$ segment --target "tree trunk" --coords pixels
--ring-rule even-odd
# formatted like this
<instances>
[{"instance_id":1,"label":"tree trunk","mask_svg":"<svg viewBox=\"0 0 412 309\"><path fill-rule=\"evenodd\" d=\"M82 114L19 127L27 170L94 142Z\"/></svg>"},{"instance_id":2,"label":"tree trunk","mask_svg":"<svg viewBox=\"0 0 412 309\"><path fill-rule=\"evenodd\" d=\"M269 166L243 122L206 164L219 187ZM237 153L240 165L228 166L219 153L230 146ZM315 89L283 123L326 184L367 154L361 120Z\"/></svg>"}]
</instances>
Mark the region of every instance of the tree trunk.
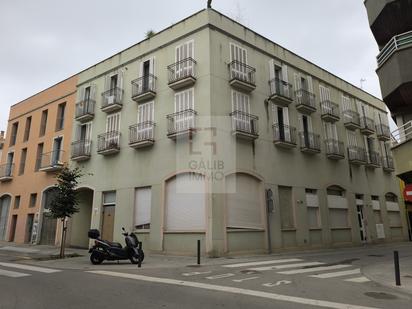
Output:
<instances>
[{"instance_id":1,"label":"tree trunk","mask_svg":"<svg viewBox=\"0 0 412 309\"><path fill-rule=\"evenodd\" d=\"M63 219L62 220L62 233L61 237L60 254L60 258L63 259L64 259L65 255L65 250L66 232L67 228L66 226L66 222L65 218Z\"/></svg>"}]
</instances>

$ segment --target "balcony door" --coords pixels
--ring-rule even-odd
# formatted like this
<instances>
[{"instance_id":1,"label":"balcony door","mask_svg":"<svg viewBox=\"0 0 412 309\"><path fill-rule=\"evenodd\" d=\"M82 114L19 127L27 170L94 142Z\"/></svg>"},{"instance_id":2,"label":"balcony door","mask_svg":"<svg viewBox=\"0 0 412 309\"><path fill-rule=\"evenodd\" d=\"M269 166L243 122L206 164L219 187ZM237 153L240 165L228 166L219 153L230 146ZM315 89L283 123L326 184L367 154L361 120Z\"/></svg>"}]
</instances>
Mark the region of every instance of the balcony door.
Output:
<instances>
[{"instance_id":1,"label":"balcony door","mask_svg":"<svg viewBox=\"0 0 412 309\"><path fill-rule=\"evenodd\" d=\"M231 43L230 44L230 62L235 61L237 61L231 67L231 79L236 78L240 79L241 80L248 80L247 69L245 65L247 65L247 50L235 44Z\"/></svg>"},{"instance_id":2,"label":"balcony door","mask_svg":"<svg viewBox=\"0 0 412 309\"><path fill-rule=\"evenodd\" d=\"M137 139L140 140L153 139L153 132L154 110L154 102L147 102L149 103L142 104L138 106L137 133Z\"/></svg>"},{"instance_id":3,"label":"balcony door","mask_svg":"<svg viewBox=\"0 0 412 309\"><path fill-rule=\"evenodd\" d=\"M194 41L193 40L186 42L176 47L175 54L176 68L175 75L175 79L178 79L186 77L194 74L194 70L193 63L192 61L183 61L189 58L195 59L194 58Z\"/></svg>"},{"instance_id":4,"label":"balcony door","mask_svg":"<svg viewBox=\"0 0 412 309\"><path fill-rule=\"evenodd\" d=\"M375 152L375 147L374 138L370 137L368 137L364 136L364 141L366 150L367 158L368 162L371 162L372 157L374 152Z\"/></svg>"},{"instance_id":5,"label":"balcony door","mask_svg":"<svg viewBox=\"0 0 412 309\"><path fill-rule=\"evenodd\" d=\"M308 115L301 115L300 119L299 117L300 124L300 128L302 133L305 146L312 146L314 145L314 141L312 124L312 120L310 116Z\"/></svg>"},{"instance_id":6,"label":"balcony door","mask_svg":"<svg viewBox=\"0 0 412 309\"><path fill-rule=\"evenodd\" d=\"M77 134L78 139L77 139L80 143L80 147L82 147L81 152L87 154L85 153L90 153L91 141L91 136L92 124L91 122L80 125L78 128L78 136Z\"/></svg>"},{"instance_id":7,"label":"balcony door","mask_svg":"<svg viewBox=\"0 0 412 309\"><path fill-rule=\"evenodd\" d=\"M0 240L5 240L6 233L7 229L7 224L9 213L10 205L11 201L11 197L7 195L3 195L5 196L0 197Z\"/></svg>"},{"instance_id":8,"label":"balcony door","mask_svg":"<svg viewBox=\"0 0 412 309\"><path fill-rule=\"evenodd\" d=\"M192 111L194 111L194 92L193 88L186 90L175 94L175 112L174 127L177 132L186 130L194 127L194 115Z\"/></svg>"},{"instance_id":9,"label":"balcony door","mask_svg":"<svg viewBox=\"0 0 412 309\"><path fill-rule=\"evenodd\" d=\"M146 92L154 89L154 84L153 86L154 80L153 76L154 74L154 59L153 57L149 59L140 63L140 70L139 77L141 77L141 85L139 85L141 88L142 92Z\"/></svg>"},{"instance_id":10,"label":"balcony door","mask_svg":"<svg viewBox=\"0 0 412 309\"><path fill-rule=\"evenodd\" d=\"M288 82L288 69L287 65L283 64L277 63L276 64L274 60L270 60L269 65L270 65L269 69L270 79L271 94L277 94L288 97L290 96Z\"/></svg>"},{"instance_id":11,"label":"balcony door","mask_svg":"<svg viewBox=\"0 0 412 309\"><path fill-rule=\"evenodd\" d=\"M291 131L289 125L289 116L288 107L281 107L274 104L273 105L274 119L274 123L278 125L278 129L279 139L282 141L290 141L291 139Z\"/></svg>"},{"instance_id":12,"label":"balcony door","mask_svg":"<svg viewBox=\"0 0 412 309\"><path fill-rule=\"evenodd\" d=\"M10 152L7 154L6 171L6 176L12 176L12 170L14 158L14 152Z\"/></svg>"},{"instance_id":13,"label":"balcony door","mask_svg":"<svg viewBox=\"0 0 412 309\"><path fill-rule=\"evenodd\" d=\"M51 166L59 164L62 147L62 145L63 137L58 137L54 139L53 148L52 159Z\"/></svg>"},{"instance_id":14,"label":"balcony door","mask_svg":"<svg viewBox=\"0 0 412 309\"><path fill-rule=\"evenodd\" d=\"M236 91L232 91L232 112L235 112L232 117L233 121L233 130L235 130L247 132L251 132L250 109L249 95L244 94Z\"/></svg>"},{"instance_id":15,"label":"balcony door","mask_svg":"<svg viewBox=\"0 0 412 309\"><path fill-rule=\"evenodd\" d=\"M115 146L119 145L119 140L120 134L119 136L120 126L120 113L115 113L117 114L112 114L107 116L106 121L106 133L105 144L105 148L107 148L111 145Z\"/></svg>"},{"instance_id":16,"label":"balcony door","mask_svg":"<svg viewBox=\"0 0 412 309\"><path fill-rule=\"evenodd\" d=\"M325 138L327 141L327 146L329 150L333 150L334 152L338 153L339 149L338 139L337 128L335 123L325 122L323 122L324 132Z\"/></svg>"}]
</instances>

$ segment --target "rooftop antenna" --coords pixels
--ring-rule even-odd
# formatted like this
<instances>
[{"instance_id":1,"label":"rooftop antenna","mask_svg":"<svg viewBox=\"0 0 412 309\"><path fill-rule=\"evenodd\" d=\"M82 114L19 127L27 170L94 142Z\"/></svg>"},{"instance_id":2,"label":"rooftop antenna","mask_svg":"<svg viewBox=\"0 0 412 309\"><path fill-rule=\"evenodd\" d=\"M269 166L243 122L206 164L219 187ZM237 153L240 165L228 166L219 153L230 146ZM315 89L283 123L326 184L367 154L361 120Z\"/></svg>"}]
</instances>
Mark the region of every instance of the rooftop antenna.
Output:
<instances>
[{"instance_id":1,"label":"rooftop antenna","mask_svg":"<svg viewBox=\"0 0 412 309\"><path fill-rule=\"evenodd\" d=\"M207 8L210 9L212 8L212 0L208 0L207 4Z\"/></svg>"},{"instance_id":2,"label":"rooftop antenna","mask_svg":"<svg viewBox=\"0 0 412 309\"><path fill-rule=\"evenodd\" d=\"M363 83L367 81L366 80L365 78L361 78L360 81L360 88L363 89Z\"/></svg>"}]
</instances>

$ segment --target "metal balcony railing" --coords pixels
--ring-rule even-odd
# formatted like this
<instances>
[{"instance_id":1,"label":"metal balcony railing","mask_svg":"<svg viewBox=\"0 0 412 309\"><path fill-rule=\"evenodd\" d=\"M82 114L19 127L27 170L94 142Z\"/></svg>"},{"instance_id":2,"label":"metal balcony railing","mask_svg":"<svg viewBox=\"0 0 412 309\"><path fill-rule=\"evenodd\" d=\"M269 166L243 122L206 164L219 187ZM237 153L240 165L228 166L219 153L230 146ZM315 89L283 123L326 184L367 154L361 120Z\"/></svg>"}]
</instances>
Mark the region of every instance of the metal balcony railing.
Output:
<instances>
[{"instance_id":1,"label":"metal balcony railing","mask_svg":"<svg viewBox=\"0 0 412 309\"><path fill-rule=\"evenodd\" d=\"M232 119L232 131L237 132L241 132L253 135L258 135L258 117L250 114L245 113L241 111L233 111L230 115Z\"/></svg>"},{"instance_id":2,"label":"metal balcony railing","mask_svg":"<svg viewBox=\"0 0 412 309\"><path fill-rule=\"evenodd\" d=\"M120 139L121 133L117 131L112 131L101 134L98 135L98 147L97 151L99 152L103 152L113 150L120 150Z\"/></svg>"},{"instance_id":3,"label":"metal balcony railing","mask_svg":"<svg viewBox=\"0 0 412 309\"><path fill-rule=\"evenodd\" d=\"M122 103L123 93L123 89L119 88L120 87L117 87L110 89L102 93L103 102L102 103L102 108L105 108L116 104L121 105Z\"/></svg>"},{"instance_id":4,"label":"metal balcony railing","mask_svg":"<svg viewBox=\"0 0 412 309\"><path fill-rule=\"evenodd\" d=\"M365 163L367 162L367 156L366 151L364 148L356 146L348 146L348 156L350 161L355 161Z\"/></svg>"},{"instance_id":5,"label":"metal balcony railing","mask_svg":"<svg viewBox=\"0 0 412 309\"><path fill-rule=\"evenodd\" d=\"M393 157L389 156L385 156L383 157L382 158L382 165L384 169L389 170L395 170L394 162Z\"/></svg>"},{"instance_id":6,"label":"metal balcony railing","mask_svg":"<svg viewBox=\"0 0 412 309\"><path fill-rule=\"evenodd\" d=\"M168 135L172 135L187 131L194 130L195 128L195 120L197 113L197 112L191 109L187 109L189 110L184 110L179 112L167 115L168 125Z\"/></svg>"},{"instance_id":7,"label":"metal balcony railing","mask_svg":"<svg viewBox=\"0 0 412 309\"><path fill-rule=\"evenodd\" d=\"M256 85L255 76L256 69L246 64L236 60L233 61L229 63L229 68L230 80L239 80L246 83L253 85Z\"/></svg>"},{"instance_id":8,"label":"metal balcony railing","mask_svg":"<svg viewBox=\"0 0 412 309\"><path fill-rule=\"evenodd\" d=\"M343 119L345 124L346 124L350 123L355 125L356 126L360 126L360 117L359 113L353 110L347 110L343 111Z\"/></svg>"},{"instance_id":9,"label":"metal balcony railing","mask_svg":"<svg viewBox=\"0 0 412 309\"><path fill-rule=\"evenodd\" d=\"M0 166L0 179L3 178L8 178L13 177L15 164L13 163L9 163L1 165Z\"/></svg>"},{"instance_id":10,"label":"metal balcony railing","mask_svg":"<svg viewBox=\"0 0 412 309\"><path fill-rule=\"evenodd\" d=\"M360 118L361 128L362 129L366 129L371 131L375 131L374 120L371 118L364 116Z\"/></svg>"},{"instance_id":11,"label":"metal balcony railing","mask_svg":"<svg viewBox=\"0 0 412 309\"><path fill-rule=\"evenodd\" d=\"M270 96L276 95L292 100L292 85L287 82L277 78L275 78L269 81L270 91Z\"/></svg>"},{"instance_id":12,"label":"metal balcony railing","mask_svg":"<svg viewBox=\"0 0 412 309\"><path fill-rule=\"evenodd\" d=\"M382 66L395 52L401 49L408 47L412 47L412 31L408 31L408 32L394 36L381 50L377 57L378 68Z\"/></svg>"},{"instance_id":13,"label":"metal balcony railing","mask_svg":"<svg viewBox=\"0 0 412 309\"><path fill-rule=\"evenodd\" d=\"M133 125L129 127L129 144L139 143L140 142L150 140L150 141L154 141L154 131L155 123L151 121L146 121L148 122L144 122Z\"/></svg>"},{"instance_id":14,"label":"metal balcony railing","mask_svg":"<svg viewBox=\"0 0 412 309\"><path fill-rule=\"evenodd\" d=\"M175 82L189 77L196 78L196 61L192 58L189 57L180 61L170 65L167 67L168 71L169 84L173 83Z\"/></svg>"},{"instance_id":15,"label":"metal balcony railing","mask_svg":"<svg viewBox=\"0 0 412 309\"><path fill-rule=\"evenodd\" d=\"M399 127L391 133L392 141L392 147L406 142L410 140L412 140L412 120Z\"/></svg>"},{"instance_id":16,"label":"metal balcony railing","mask_svg":"<svg viewBox=\"0 0 412 309\"><path fill-rule=\"evenodd\" d=\"M321 111L321 115L322 117L327 116L337 119L339 119L340 115L339 114L339 105L329 100L326 100L320 103Z\"/></svg>"},{"instance_id":17,"label":"metal balcony railing","mask_svg":"<svg viewBox=\"0 0 412 309\"><path fill-rule=\"evenodd\" d=\"M367 152L367 164L370 165L376 166L380 166L380 156L378 152L374 151L370 150L372 151Z\"/></svg>"},{"instance_id":18,"label":"metal balcony railing","mask_svg":"<svg viewBox=\"0 0 412 309\"><path fill-rule=\"evenodd\" d=\"M71 145L71 158L86 157L90 157L91 155L91 143L93 143L89 140L80 140L73 142Z\"/></svg>"},{"instance_id":19,"label":"metal balcony railing","mask_svg":"<svg viewBox=\"0 0 412 309\"><path fill-rule=\"evenodd\" d=\"M319 134L315 134L311 132L307 132L301 131L300 133L299 131L300 144L300 148L302 149L306 149L314 151L320 151L320 136Z\"/></svg>"},{"instance_id":20,"label":"metal balcony railing","mask_svg":"<svg viewBox=\"0 0 412 309\"><path fill-rule=\"evenodd\" d=\"M88 99L87 100L83 100L77 103L76 102L75 114L75 118L80 118L87 115L94 115L95 101L96 100Z\"/></svg>"},{"instance_id":21,"label":"metal balcony railing","mask_svg":"<svg viewBox=\"0 0 412 309\"><path fill-rule=\"evenodd\" d=\"M145 93L150 92L155 92L156 90L156 83L157 77L152 74L148 74L148 75L143 76L132 81L132 98L137 97Z\"/></svg>"},{"instance_id":22,"label":"metal balcony railing","mask_svg":"<svg viewBox=\"0 0 412 309\"><path fill-rule=\"evenodd\" d=\"M376 127L376 132L378 136L383 136L389 138L390 138L391 134L390 131L390 127L388 125L382 124L377 124Z\"/></svg>"},{"instance_id":23,"label":"metal balcony railing","mask_svg":"<svg viewBox=\"0 0 412 309\"><path fill-rule=\"evenodd\" d=\"M316 97L315 94L312 93L304 89L300 89L295 91L295 94L297 106L301 105L309 107L311 109L312 109L316 110L315 97Z\"/></svg>"},{"instance_id":24,"label":"metal balcony railing","mask_svg":"<svg viewBox=\"0 0 412 309\"><path fill-rule=\"evenodd\" d=\"M326 154L329 155L341 157L344 157L345 155L344 146L343 142L340 141L335 139L327 139L325 140Z\"/></svg>"},{"instance_id":25,"label":"metal balcony railing","mask_svg":"<svg viewBox=\"0 0 412 309\"><path fill-rule=\"evenodd\" d=\"M50 152L42 154L40 160L40 169L43 169L56 167L60 167L64 165L63 159L64 151L62 150L55 150Z\"/></svg>"},{"instance_id":26,"label":"metal balcony railing","mask_svg":"<svg viewBox=\"0 0 412 309\"><path fill-rule=\"evenodd\" d=\"M283 142L293 144L297 145L296 144L296 129L297 128L286 125L279 124L275 123L272 127L273 128L274 140L276 142Z\"/></svg>"}]
</instances>

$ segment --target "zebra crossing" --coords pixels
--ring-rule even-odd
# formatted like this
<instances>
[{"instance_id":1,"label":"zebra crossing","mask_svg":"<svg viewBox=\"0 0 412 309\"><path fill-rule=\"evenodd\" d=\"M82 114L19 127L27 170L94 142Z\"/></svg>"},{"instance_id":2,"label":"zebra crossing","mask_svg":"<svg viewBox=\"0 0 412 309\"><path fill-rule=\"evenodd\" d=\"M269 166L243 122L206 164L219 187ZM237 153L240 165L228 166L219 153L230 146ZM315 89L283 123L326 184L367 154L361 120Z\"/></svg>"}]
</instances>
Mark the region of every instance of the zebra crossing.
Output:
<instances>
[{"instance_id":1,"label":"zebra crossing","mask_svg":"<svg viewBox=\"0 0 412 309\"><path fill-rule=\"evenodd\" d=\"M12 263L0 262L0 277L17 278L28 277L35 273L49 274L61 272L61 270L54 269L42 267L34 266L23 264Z\"/></svg>"},{"instance_id":2,"label":"zebra crossing","mask_svg":"<svg viewBox=\"0 0 412 309\"><path fill-rule=\"evenodd\" d=\"M283 275L306 275L311 278L322 279L339 279L346 282L359 283L365 283L371 281L366 277L362 275L360 269L350 264L332 264L324 262L314 261L305 261L302 259L298 259L281 259L230 264L222 265L223 268L238 269L247 268L242 271L259 272L274 271L278 274Z\"/></svg>"}]
</instances>

